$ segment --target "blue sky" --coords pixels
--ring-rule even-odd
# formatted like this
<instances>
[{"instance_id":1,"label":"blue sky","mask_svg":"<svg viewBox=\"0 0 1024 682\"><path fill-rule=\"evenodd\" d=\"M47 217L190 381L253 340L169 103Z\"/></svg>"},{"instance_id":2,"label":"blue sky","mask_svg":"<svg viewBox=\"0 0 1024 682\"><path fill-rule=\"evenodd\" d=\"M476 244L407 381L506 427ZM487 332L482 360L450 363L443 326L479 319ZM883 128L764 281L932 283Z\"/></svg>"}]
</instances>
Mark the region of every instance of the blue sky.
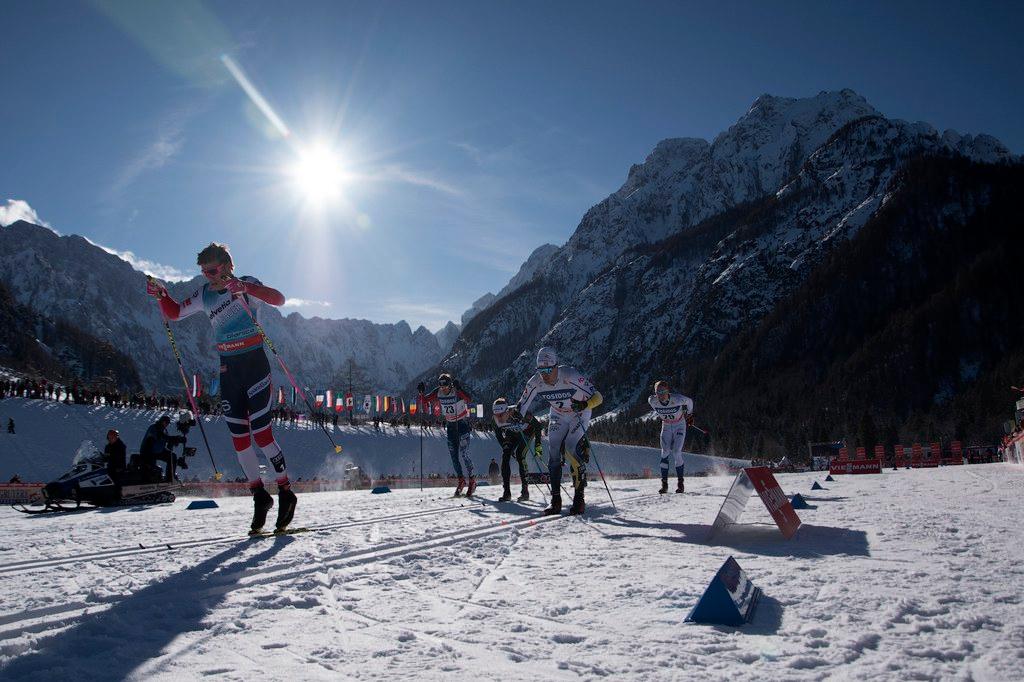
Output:
<instances>
[{"instance_id":1,"label":"blue sky","mask_svg":"<svg viewBox=\"0 0 1024 682\"><path fill-rule=\"evenodd\" d=\"M500 289L534 248L546 242L562 244L589 207L620 186L631 164L640 162L660 139L677 136L713 137L740 117L760 93L805 97L826 89L854 88L886 115L998 137L1016 153L1024 152L1021 27L1024 23L1023 3L927 3L295 2L92 2L7 0L0 12L5 27L0 56L4 96L0 114L0 208L10 218L17 198L60 233L77 233L164 272L195 274L194 254L212 239L230 244L240 273L254 274L304 305L291 308L303 314L425 324L432 330L459 316L480 294ZM330 150L339 169L332 197L310 196L295 163L313 150ZM221 57L237 66L269 108L260 110Z\"/></svg>"}]
</instances>

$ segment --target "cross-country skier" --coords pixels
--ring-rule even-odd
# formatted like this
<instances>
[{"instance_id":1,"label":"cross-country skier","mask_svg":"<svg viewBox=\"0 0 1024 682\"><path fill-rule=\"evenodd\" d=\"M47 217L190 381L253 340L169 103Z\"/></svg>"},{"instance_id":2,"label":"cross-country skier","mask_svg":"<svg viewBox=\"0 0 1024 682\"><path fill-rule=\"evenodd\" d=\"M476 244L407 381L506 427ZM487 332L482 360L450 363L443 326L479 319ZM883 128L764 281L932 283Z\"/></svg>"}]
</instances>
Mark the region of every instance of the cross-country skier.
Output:
<instances>
[{"instance_id":1,"label":"cross-country skier","mask_svg":"<svg viewBox=\"0 0 1024 682\"><path fill-rule=\"evenodd\" d=\"M517 501L529 501L526 456L530 448L530 440L535 442L535 455L539 457L543 453L540 444L542 425L532 414L524 420L518 413L511 409L504 397L500 397L493 402L492 411L496 437L502 449L501 474L504 494L497 501L502 502L511 501L510 481L511 473L510 461L513 456L518 462L521 485L521 493Z\"/></svg>"},{"instance_id":2,"label":"cross-country skier","mask_svg":"<svg viewBox=\"0 0 1024 682\"><path fill-rule=\"evenodd\" d=\"M586 484L586 467L589 457L585 436L593 409L602 403L603 398L587 378L571 366L557 364L557 353L552 347L544 347L539 350L536 361L537 373L529 380L515 410L529 418L533 415L528 411L532 402L538 398L547 401L550 407L547 443L549 457L548 462L552 494L551 506L544 511L545 515L559 514L561 509L560 490L563 456L569 459L574 481L575 492L570 514L581 514L585 510L584 491Z\"/></svg>"},{"instance_id":3,"label":"cross-country skier","mask_svg":"<svg viewBox=\"0 0 1024 682\"><path fill-rule=\"evenodd\" d=\"M662 483L659 493L664 494L668 492L669 457L673 455L677 477L676 493L684 493L684 461L682 452L688 424L692 424L693 400L686 396L671 392L669 384L664 381L659 381L654 384L654 395L650 396L648 401L652 409L662 421L660 441L661 445L661 473Z\"/></svg>"},{"instance_id":4,"label":"cross-country skier","mask_svg":"<svg viewBox=\"0 0 1024 682\"><path fill-rule=\"evenodd\" d=\"M473 465L468 453L470 441L469 406L473 400L449 374L443 372L438 379L438 386L428 394L424 394L425 386L422 382L417 385L419 396L426 408L430 409L433 403L438 403L446 423L448 447L453 465L458 476L458 483L454 496L461 496L468 474L468 487L465 492L466 496L473 496L476 486Z\"/></svg>"},{"instance_id":5,"label":"cross-country skier","mask_svg":"<svg viewBox=\"0 0 1024 682\"><path fill-rule=\"evenodd\" d=\"M287 528L293 517L297 499L291 489L284 456L271 431L272 388L270 366L263 348L263 341L254 321L239 299L243 298L257 317L262 303L279 306L285 302L285 296L250 276L236 278L233 273L233 261L226 245L211 243L198 254L197 263L208 281L180 304L170 297L165 287L153 280L147 285L147 293L158 298L162 312L169 320L179 320L201 312L207 316L212 324L220 359L220 382L223 411L238 459L247 478L254 499L254 513L250 533L259 534L274 503L264 486L253 441L273 467L278 487L278 511L276 529L281 532Z\"/></svg>"}]
</instances>

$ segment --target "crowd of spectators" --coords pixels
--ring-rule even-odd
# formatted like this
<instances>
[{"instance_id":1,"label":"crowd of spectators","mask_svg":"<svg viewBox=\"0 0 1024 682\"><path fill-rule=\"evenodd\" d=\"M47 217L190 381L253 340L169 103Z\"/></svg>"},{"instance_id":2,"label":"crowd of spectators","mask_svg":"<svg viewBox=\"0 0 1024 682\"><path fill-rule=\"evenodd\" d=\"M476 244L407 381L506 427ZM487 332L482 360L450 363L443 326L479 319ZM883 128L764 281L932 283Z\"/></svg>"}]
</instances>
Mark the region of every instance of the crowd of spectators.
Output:
<instances>
[{"instance_id":1,"label":"crowd of spectators","mask_svg":"<svg viewBox=\"0 0 1024 682\"><path fill-rule=\"evenodd\" d=\"M142 392L125 393L113 388L89 388L76 384L65 386L43 380L22 379L18 380L4 379L0 381L0 399L11 397L56 401L66 404L91 405L104 405L117 408L178 410L188 407L179 396L168 396L152 393L148 395ZM209 396L201 396L197 401L197 406L201 414L215 414L219 412L219 403L210 400Z\"/></svg>"}]
</instances>

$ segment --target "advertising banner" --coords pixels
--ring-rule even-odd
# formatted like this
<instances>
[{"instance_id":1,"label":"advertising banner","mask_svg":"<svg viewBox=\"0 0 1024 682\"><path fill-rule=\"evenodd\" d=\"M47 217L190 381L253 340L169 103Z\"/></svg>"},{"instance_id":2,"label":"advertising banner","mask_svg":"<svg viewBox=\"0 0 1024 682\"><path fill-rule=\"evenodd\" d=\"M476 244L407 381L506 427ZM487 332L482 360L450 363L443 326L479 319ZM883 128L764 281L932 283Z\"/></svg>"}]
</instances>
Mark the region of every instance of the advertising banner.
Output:
<instances>
[{"instance_id":1,"label":"advertising banner","mask_svg":"<svg viewBox=\"0 0 1024 682\"><path fill-rule=\"evenodd\" d=\"M882 469L880 460L875 459L869 460L860 460L834 461L830 469L830 474L834 475L845 474L880 474Z\"/></svg>"}]
</instances>

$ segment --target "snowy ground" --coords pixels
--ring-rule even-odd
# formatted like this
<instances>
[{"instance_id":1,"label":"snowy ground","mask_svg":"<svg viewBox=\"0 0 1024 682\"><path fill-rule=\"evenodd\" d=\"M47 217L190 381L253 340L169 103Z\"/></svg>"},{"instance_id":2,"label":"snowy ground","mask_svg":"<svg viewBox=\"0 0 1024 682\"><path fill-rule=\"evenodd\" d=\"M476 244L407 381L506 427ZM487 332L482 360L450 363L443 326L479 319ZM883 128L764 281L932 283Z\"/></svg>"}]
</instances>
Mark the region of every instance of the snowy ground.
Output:
<instances>
[{"instance_id":1,"label":"snowy ground","mask_svg":"<svg viewBox=\"0 0 1024 682\"><path fill-rule=\"evenodd\" d=\"M738 525L708 545L704 537L731 480L725 477L691 479L686 495L657 496L655 481L623 481L612 486L620 509L613 511L599 482L588 490L591 506L584 518L537 518L541 503L496 505L492 487L475 503L410 490L375 496L362 491L302 495L296 522L324 530L290 537L251 540L240 537L249 519L246 499L226 498L216 510L185 511L186 499L161 507L87 512L69 516L28 517L7 509L0 511L0 674L3 680L138 678L176 680L214 675L226 679L519 679L934 679L1015 680L1024 668L1024 567L1020 528L1024 527L1024 470L1007 465L980 465L840 478L811 494L812 474L780 475L786 493L802 492L816 508L799 512L805 525L791 542L783 540L756 498ZM684 624L684 618L720 564L732 554L765 595L750 624L740 628Z\"/></svg>"}]
</instances>

